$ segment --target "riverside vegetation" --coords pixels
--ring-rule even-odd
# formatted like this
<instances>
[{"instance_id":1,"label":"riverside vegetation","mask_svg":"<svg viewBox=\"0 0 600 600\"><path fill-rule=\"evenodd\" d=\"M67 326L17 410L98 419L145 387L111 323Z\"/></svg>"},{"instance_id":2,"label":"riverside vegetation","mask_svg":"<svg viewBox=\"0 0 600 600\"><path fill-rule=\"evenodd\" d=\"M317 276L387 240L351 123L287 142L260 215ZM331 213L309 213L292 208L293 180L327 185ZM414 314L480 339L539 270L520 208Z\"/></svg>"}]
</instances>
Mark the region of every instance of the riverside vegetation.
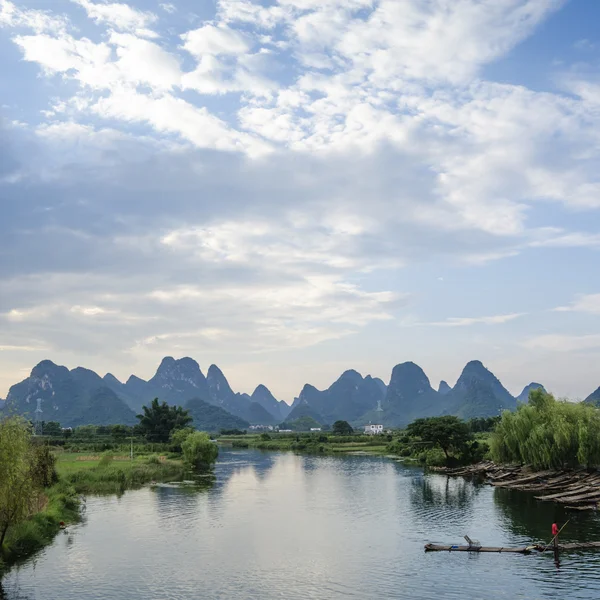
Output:
<instances>
[{"instance_id":1,"label":"riverside vegetation","mask_svg":"<svg viewBox=\"0 0 600 600\"><path fill-rule=\"evenodd\" d=\"M139 416L140 422L134 446L134 437L126 441L126 435L134 432L122 426L107 427L100 433L96 427L84 427L74 431L62 429L53 424L49 429L55 436L36 436L31 423L19 416L10 416L0 420L0 575L10 565L28 556L50 542L62 527L79 519L81 494L118 494L149 482L182 479L186 471L209 471L218 457L218 448L208 435L185 427L190 420L184 411L171 412L167 406L156 401Z\"/></svg>"},{"instance_id":2,"label":"riverside vegetation","mask_svg":"<svg viewBox=\"0 0 600 600\"><path fill-rule=\"evenodd\" d=\"M530 392L528 405L519 405L515 412L504 412L490 439L491 458L497 463L517 463L528 464L537 469L555 469L600 466L600 411L595 405L588 403L575 403L557 400L550 394L540 390Z\"/></svg>"}]
</instances>

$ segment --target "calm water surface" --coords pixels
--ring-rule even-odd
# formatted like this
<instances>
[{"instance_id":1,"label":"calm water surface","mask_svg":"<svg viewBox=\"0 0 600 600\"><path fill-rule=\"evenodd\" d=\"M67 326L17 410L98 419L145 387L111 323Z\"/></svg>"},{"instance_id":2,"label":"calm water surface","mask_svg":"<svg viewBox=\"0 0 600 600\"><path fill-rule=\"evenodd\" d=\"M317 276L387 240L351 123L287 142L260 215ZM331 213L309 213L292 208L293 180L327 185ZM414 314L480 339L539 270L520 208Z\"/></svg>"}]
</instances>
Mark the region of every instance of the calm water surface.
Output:
<instances>
[{"instance_id":1,"label":"calm water surface","mask_svg":"<svg viewBox=\"0 0 600 600\"><path fill-rule=\"evenodd\" d=\"M502 554L424 553L423 546L427 541L457 543L465 533L487 545L523 545L535 540L548 540L552 521L566 518L556 506L536 503L531 496L421 472L387 459L375 457L311 457L253 451L222 451L216 470L217 482L207 491L166 485L129 492L120 497L88 498L84 522L60 534L52 545L27 563L11 571L2 582L6 600L93 600L284 599L393 598L420 599L440 598L481 599L600 599L600 553L588 552L565 554L558 569L551 556ZM567 527L565 540L600 540L600 516L576 513Z\"/></svg>"}]
</instances>

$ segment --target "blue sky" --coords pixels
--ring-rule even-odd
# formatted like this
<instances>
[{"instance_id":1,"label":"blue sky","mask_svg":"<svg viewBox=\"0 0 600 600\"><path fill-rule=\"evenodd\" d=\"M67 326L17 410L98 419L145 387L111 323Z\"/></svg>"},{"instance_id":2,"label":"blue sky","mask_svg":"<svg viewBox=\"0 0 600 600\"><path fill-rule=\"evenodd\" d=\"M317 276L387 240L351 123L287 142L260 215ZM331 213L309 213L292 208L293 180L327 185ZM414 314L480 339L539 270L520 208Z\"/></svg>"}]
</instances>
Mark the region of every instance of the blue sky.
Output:
<instances>
[{"instance_id":1,"label":"blue sky","mask_svg":"<svg viewBox=\"0 0 600 600\"><path fill-rule=\"evenodd\" d=\"M583 398L600 385L600 286L598 282L600 238L600 66L599 4L593 0L302 0L120 3L85 0L0 0L0 294L0 397L42 358L117 375L151 376L162 356L194 356L205 370L213 361L223 369L236 391L250 391L261 382L290 402L306 381L325 388L347 367L387 379L394 365L409 359L421 364L435 386L441 378L453 384L467 360L481 359L514 394L534 379L561 396Z\"/></svg>"}]
</instances>

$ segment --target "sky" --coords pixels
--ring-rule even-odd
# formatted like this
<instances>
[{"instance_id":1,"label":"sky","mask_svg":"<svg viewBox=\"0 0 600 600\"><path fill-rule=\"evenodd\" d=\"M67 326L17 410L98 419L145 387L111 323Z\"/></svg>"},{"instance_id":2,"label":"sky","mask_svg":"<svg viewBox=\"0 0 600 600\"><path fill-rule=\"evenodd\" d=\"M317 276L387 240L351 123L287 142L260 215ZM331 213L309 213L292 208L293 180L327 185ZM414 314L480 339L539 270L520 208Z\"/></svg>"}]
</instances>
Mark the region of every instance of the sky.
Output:
<instances>
[{"instance_id":1,"label":"sky","mask_svg":"<svg viewBox=\"0 0 600 600\"><path fill-rule=\"evenodd\" d=\"M441 378L453 385L467 361L479 358L514 394L536 380L560 397L583 398L600 385L600 11L598 0L210 0L106 2L99 0L0 0L0 397L45 357L71 368L80 365L125 379L132 373L149 379L163 356L193 356L205 372L212 362L220 366L236 391L251 392L259 382L290 403L307 381L324 389L349 367L388 381L394 365L411 359L423 368L435 387Z\"/></svg>"}]
</instances>

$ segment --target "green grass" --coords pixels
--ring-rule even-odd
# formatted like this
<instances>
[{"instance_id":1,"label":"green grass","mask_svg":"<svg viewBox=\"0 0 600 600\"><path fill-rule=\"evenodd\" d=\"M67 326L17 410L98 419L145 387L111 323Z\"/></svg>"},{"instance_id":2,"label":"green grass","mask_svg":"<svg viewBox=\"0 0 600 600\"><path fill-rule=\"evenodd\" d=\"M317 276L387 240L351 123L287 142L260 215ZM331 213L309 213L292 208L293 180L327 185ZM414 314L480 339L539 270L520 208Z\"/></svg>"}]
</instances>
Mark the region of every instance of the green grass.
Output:
<instances>
[{"instance_id":1,"label":"green grass","mask_svg":"<svg viewBox=\"0 0 600 600\"><path fill-rule=\"evenodd\" d=\"M79 494L102 494L121 493L128 489L134 489L152 481L162 481L181 478L185 472L182 462L160 457L154 454L138 456L132 460L128 456L107 454L100 455L85 455L70 453L58 454L57 470L60 479L72 485Z\"/></svg>"},{"instance_id":2,"label":"green grass","mask_svg":"<svg viewBox=\"0 0 600 600\"><path fill-rule=\"evenodd\" d=\"M304 433L294 434L271 434L271 439L263 440L260 435L252 434L233 436L221 436L218 440L220 444L230 445L234 448L253 448L263 450L286 451L292 451L304 453L342 454L357 452L363 452L373 454L386 454L387 440L383 440L378 436L374 437L365 435L337 436L323 432L319 434L308 434Z\"/></svg>"}]
</instances>

